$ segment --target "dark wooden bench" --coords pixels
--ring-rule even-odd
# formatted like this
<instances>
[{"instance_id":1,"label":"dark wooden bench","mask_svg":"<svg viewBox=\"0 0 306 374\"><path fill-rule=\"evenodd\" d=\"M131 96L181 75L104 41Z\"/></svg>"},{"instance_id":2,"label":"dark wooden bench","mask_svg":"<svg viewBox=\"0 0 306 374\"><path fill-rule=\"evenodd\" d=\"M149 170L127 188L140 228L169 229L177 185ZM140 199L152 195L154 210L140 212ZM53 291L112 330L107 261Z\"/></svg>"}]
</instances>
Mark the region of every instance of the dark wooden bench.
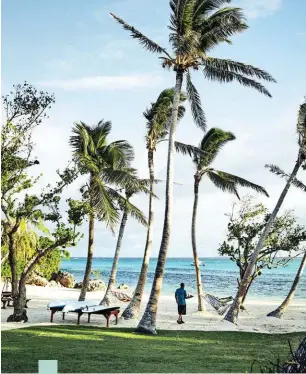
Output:
<instances>
[{"instance_id":1,"label":"dark wooden bench","mask_svg":"<svg viewBox=\"0 0 306 374\"><path fill-rule=\"evenodd\" d=\"M66 305L61 305L63 306L49 307L49 308L51 312L50 322L53 322L53 317L56 312L61 311L62 311L65 306ZM63 313L62 316L62 320L65 320L65 313Z\"/></svg>"},{"instance_id":2,"label":"dark wooden bench","mask_svg":"<svg viewBox=\"0 0 306 374\"><path fill-rule=\"evenodd\" d=\"M2 309L6 309L6 306L11 307L13 307L13 304L10 303L13 303L12 292L10 291L3 291L1 296L2 308ZM28 307L27 303L32 299L26 299L25 308L29 308Z\"/></svg>"},{"instance_id":3,"label":"dark wooden bench","mask_svg":"<svg viewBox=\"0 0 306 374\"><path fill-rule=\"evenodd\" d=\"M103 315L106 319L106 327L109 327L109 321L111 316L114 315L116 318L116 325L118 322L118 316L120 312L120 307L111 307L97 306L93 306L91 307L87 307L78 311L77 310L78 316L77 324L79 325L80 323L80 318L82 314L87 314L88 316L88 324L90 321L90 316L93 314L99 315Z\"/></svg>"}]
</instances>

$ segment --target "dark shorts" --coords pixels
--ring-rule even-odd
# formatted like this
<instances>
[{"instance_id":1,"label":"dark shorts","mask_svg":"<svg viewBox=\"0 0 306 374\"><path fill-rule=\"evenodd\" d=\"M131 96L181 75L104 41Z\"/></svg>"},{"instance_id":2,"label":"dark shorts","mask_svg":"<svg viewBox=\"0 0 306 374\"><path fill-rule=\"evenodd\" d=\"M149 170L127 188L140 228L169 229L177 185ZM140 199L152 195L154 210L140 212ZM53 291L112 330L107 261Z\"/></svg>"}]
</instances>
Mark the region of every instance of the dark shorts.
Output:
<instances>
[{"instance_id":1,"label":"dark shorts","mask_svg":"<svg viewBox=\"0 0 306 374\"><path fill-rule=\"evenodd\" d=\"M186 315L186 305L178 305L178 314L185 315Z\"/></svg>"}]
</instances>

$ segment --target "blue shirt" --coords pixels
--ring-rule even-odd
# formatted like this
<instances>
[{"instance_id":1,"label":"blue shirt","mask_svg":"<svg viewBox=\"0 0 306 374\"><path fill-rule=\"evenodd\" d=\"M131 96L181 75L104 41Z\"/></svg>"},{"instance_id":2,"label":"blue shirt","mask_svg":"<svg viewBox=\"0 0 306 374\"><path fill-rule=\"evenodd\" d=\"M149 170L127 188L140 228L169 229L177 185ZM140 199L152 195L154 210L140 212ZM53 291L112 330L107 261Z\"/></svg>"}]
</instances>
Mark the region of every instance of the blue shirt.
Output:
<instances>
[{"instance_id":1,"label":"blue shirt","mask_svg":"<svg viewBox=\"0 0 306 374\"><path fill-rule=\"evenodd\" d=\"M187 295L186 291L182 288L178 288L175 293L176 298L178 306L179 305L186 305L186 300L185 300L187 296Z\"/></svg>"}]
</instances>

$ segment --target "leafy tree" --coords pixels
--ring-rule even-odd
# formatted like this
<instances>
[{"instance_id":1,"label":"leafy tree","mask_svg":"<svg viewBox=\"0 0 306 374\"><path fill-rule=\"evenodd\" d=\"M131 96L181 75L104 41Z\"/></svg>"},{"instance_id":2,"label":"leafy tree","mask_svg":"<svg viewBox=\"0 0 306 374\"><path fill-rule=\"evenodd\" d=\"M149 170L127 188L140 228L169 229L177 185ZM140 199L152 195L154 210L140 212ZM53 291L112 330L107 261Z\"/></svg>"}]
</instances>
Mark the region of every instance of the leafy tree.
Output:
<instances>
[{"instance_id":1,"label":"leafy tree","mask_svg":"<svg viewBox=\"0 0 306 374\"><path fill-rule=\"evenodd\" d=\"M235 299L224 318L226 320L233 323L237 322L239 312L241 304L248 287L256 262L258 256L264 244L275 219L292 184L296 185L298 180L296 178L298 172L301 167L306 168L306 155L305 151L306 147L306 100L299 107L297 123L296 127L298 136L298 155L293 170L287 179L286 184L272 212L260 237L256 247L249 262L249 264L245 272Z\"/></svg>"},{"instance_id":2,"label":"leafy tree","mask_svg":"<svg viewBox=\"0 0 306 374\"><path fill-rule=\"evenodd\" d=\"M243 14L240 8L222 7L231 0L170 0L170 30L169 39L173 52L168 52L165 48L150 39L134 27L128 24L122 19L112 14L113 18L141 44L143 48L160 56L163 68L172 69L175 73L175 94L173 100L172 114L169 129L169 136L168 151L164 225L158 260L150 296L145 312L138 326L137 331L147 333L156 334L156 318L157 306L162 285L166 258L170 239L173 191L173 169L175 134L178 117L178 110L184 77L186 78L186 92L191 105L192 114L196 124L205 131L206 127L206 121L204 112L202 108L199 94L191 79L191 71L200 70L206 79L223 83L236 81L244 86L254 88L264 95L271 96L267 89L254 78L261 79L270 82L276 81L267 72L249 65L227 59L214 58L208 55L213 48L222 43L231 44L230 37L247 29Z\"/></svg>"},{"instance_id":3,"label":"leafy tree","mask_svg":"<svg viewBox=\"0 0 306 374\"><path fill-rule=\"evenodd\" d=\"M94 227L96 218L104 222L113 231L120 217L118 203L124 203L128 212L141 219L143 218L139 210L132 204L128 201L117 191L117 187L123 188L129 186L130 188L138 186L138 181L135 169L130 168L130 164L134 156L133 150L129 143L123 140L116 141L108 143L108 137L111 131L111 122L102 120L95 126L91 127L82 122L76 123L72 131L70 142L73 152L74 159L78 166L79 174L88 175L88 182L81 188L82 198L82 208L89 218L89 232L87 262L83 281L79 299L81 301L85 300L87 290L91 272L94 249Z\"/></svg>"},{"instance_id":4,"label":"leafy tree","mask_svg":"<svg viewBox=\"0 0 306 374\"><path fill-rule=\"evenodd\" d=\"M38 195L30 194L32 188L37 182L39 178L35 179L29 176L29 169L40 163L33 158L33 152L32 131L39 125L46 116L45 110L55 101L53 95L37 91L34 87L26 83L22 85L16 85L9 95L3 97L3 105L5 117L3 128L1 133L2 147L1 162L2 160L1 181L2 192L1 199L1 208L3 219L1 223L3 243L7 247L12 283L12 294L14 306L14 313L9 317L8 321L28 321L25 308L26 292L25 285L27 279L39 262L52 251L60 247L67 247L74 244L79 237L72 225L68 224L63 220L59 209L60 197L62 190L75 179L75 169L68 167L62 172L58 172L60 179L54 187L49 186ZM52 226L50 233L39 238L35 253L26 262L21 270L18 261L18 241L23 222L32 224L38 227L44 222L49 222Z\"/></svg>"},{"instance_id":5,"label":"leafy tree","mask_svg":"<svg viewBox=\"0 0 306 374\"><path fill-rule=\"evenodd\" d=\"M268 210L261 204L255 204L252 197L246 197L241 202L239 206L233 204L232 212L228 214L229 218L227 238L220 246L218 250L219 255L224 256L229 256L230 260L236 263L239 270L238 288L243 278L259 238L263 231L269 216ZM242 302L243 303L252 284L256 278L262 274L265 269L270 269L285 266L295 257L301 254L304 250L300 245L306 241L306 230L304 226L297 224L297 220L292 211L287 211L276 218L261 250L257 258L254 270Z\"/></svg>"},{"instance_id":6,"label":"leafy tree","mask_svg":"<svg viewBox=\"0 0 306 374\"><path fill-rule=\"evenodd\" d=\"M191 229L191 233L193 254L196 273L198 300L198 310L200 311L204 310L203 299L203 294L201 277L199 261L196 243L196 221L198 201L199 187L203 177L208 177L215 186L223 191L226 191L234 194L239 198L237 188L240 186L250 188L258 192L268 195L264 188L235 175L212 168L211 165L220 151L226 143L235 139L235 136L230 132L226 132L217 128L212 128L203 137L198 147L176 142L176 150L184 154L188 154L191 156L196 169L194 176L194 199Z\"/></svg>"},{"instance_id":7,"label":"leafy tree","mask_svg":"<svg viewBox=\"0 0 306 374\"><path fill-rule=\"evenodd\" d=\"M137 318L140 311L140 307L144 291L149 263L152 241L154 217L154 206L155 184L156 184L154 166L154 153L156 150L157 145L166 140L168 134L172 110L172 104L174 96L174 88L162 90L155 103L154 101L150 106L143 114L146 120L146 126L147 130L146 137L146 145L148 161L148 165L150 181L149 186L150 190L147 235L143 259L141 270L135 291L129 304L122 314L122 317L126 319ZM185 112L185 107L181 104L178 108L178 118L182 119ZM186 99L185 95L181 94L180 100L182 104Z\"/></svg>"}]
</instances>

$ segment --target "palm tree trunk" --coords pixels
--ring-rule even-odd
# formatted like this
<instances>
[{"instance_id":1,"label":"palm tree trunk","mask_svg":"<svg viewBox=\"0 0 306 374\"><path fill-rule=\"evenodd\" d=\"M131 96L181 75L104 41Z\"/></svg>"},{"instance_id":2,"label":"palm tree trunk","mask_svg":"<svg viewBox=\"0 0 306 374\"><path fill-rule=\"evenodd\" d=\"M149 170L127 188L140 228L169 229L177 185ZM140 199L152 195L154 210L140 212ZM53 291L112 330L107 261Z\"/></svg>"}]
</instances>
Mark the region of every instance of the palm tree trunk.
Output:
<instances>
[{"instance_id":1,"label":"palm tree trunk","mask_svg":"<svg viewBox=\"0 0 306 374\"><path fill-rule=\"evenodd\" d=\"M252 255L251 258L239 287L236 297L232 305L223 319L236 324L238 319L238 315L243 298L248 286L251 277L254 271L255 265L259 254L262 248L277 215L290 188L292 180L296 177L298 171L301 164L301 153L299 152L298 160L296 162L293 170L281 194L273 211L268 220L264 230Z\"/></svg>"},{"instance_id":2,"label":"palm tree trunk","mask_svg":"<svg viewBox=\"0 0 306 374\"><path fill-rule=\"evenodd\" d=\"M95 218L93 213L92 212L89 216L89 233L88 246L88 250L86 266L85 272L82 284L81 293L80 291L79 301L84 301L85 299L91 273L93 256L94 248L94 228Z\"/></svg>"},{"instance_id":3,"label":"palm tree trunk","mask_svg":"<svg viewBox=\"0 0 306 374\"><path fill-rule=\"evenodd\" d=\"M268 314L266 315L268 316L272 316L278 318L280 318L283 314L289 305L294 296L295 293L299 282L302 276L303 271L306 263L306 251L303 257L297 273L295 278L288 295L287 296L281 305L276 309Z\"/></svg>"},{"instance_id":4,"label":"palm tree trunk","mask_svg":"<svg viewBox=\"0 0 306 374\"><path fill-rule=\"evenodd\" d=\"M191 234L192 244L194 263L196 274L197 289L198 299L198 311L202 311L205 310L202 295L203 297L203 293L201 277L199 261L196 245L196 218L197 214L198 198L199 180L195 174L194 179L195 177L194 188L194 197L193 212L192 217Z\"/></svg>"},{"instance_id":5,"label":"palm tree trunk","mask_svg":"<svg viewBox=\"0 0 306 374\"><path fill-rule=\"evenodd\" d=\"M150 255L152 244L153 229L154 213L153 195L155 194L154 169L154 151L149 148L148 155L148 164L150 180L149 212L148 215L148 223L146 243L142 265L138 281L133 297L129 304L122 314L122 317L126 319L138 318L139 313L145 285L149 265Z\"/></svg>"},{"instance_id":6,"label":"palm tree trunk","mask_svg":"<svg viewBox=\"0 0 306 374\"><path fill-rule=\"evenodd\" d=\"M128 214L127 210L125 208L122 218L119 231L114 258L111 272L106 292L101 302L100 301L100 305L110 306L111 302L111 291L115 285L116 283L116 278L118 266L120 251L125 228L127 220Z\"/></svg>"},{"instance_id":7,"label":"palm tree trunk","mask_svg":"<svg viewBox=\"0 0 306 374\"><path fill-rule=\"evenodd\" d=\"M178 109L180 101L181 90L183 81L183 71L179 70L176 73L176 79L175 92L173 102L172 115L169 136L168 149L167 172L165 206L165 212L163 230L161 244L153 282L149 300L142 318L137 327L136 331L151 334L156 334L156 321L158 302L162 286L164 271L166 260L170 237L172 213L173 187L174 169L175 135L178 116Z\"/></svg>"}]
</instances>

